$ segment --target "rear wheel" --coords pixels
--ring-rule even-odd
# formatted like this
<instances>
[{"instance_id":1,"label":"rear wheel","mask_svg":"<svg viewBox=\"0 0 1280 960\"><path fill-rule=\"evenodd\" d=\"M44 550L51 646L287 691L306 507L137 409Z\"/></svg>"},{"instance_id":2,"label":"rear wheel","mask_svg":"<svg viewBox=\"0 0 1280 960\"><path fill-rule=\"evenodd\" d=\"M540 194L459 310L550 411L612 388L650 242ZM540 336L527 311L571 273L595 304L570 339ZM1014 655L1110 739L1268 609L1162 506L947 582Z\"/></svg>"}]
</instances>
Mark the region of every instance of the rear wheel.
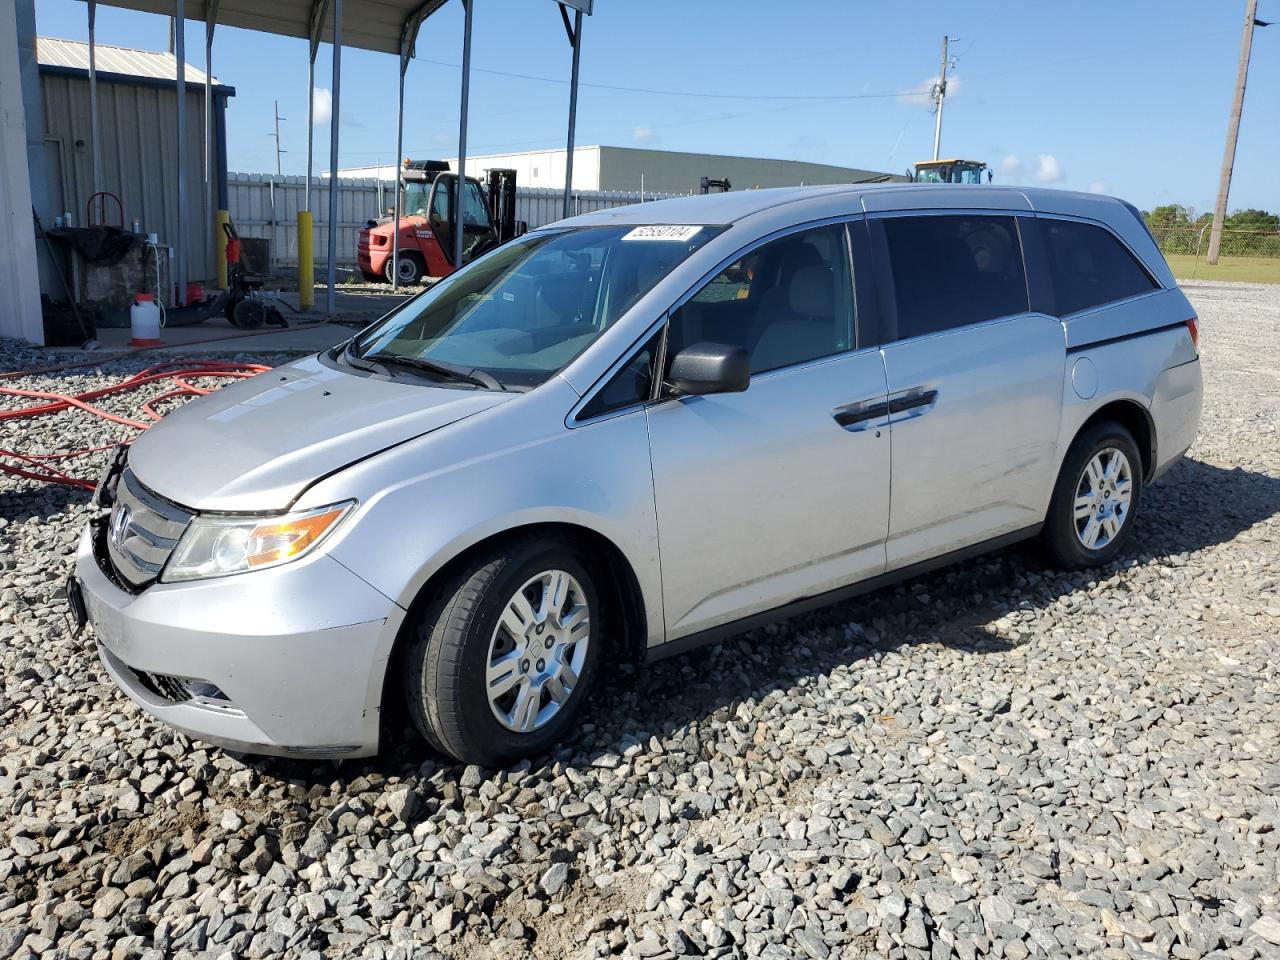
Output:
<instances>
[{"instance_id":1,"label":"rear wheel","mask_svg":"<svg viewBox=\"0 0 1280 960\"><path fill-rule=\"evenodd\" d=\"M1067 569L1078 569L1107 563L1118 553L1130 536L1142 494L1142 463L1135 441L1127 429L1117 423L1103 422L1080 434L1069 450L1056 485L1042 536L1047 552L1056 564Z\"/></svg>"},{"instance_id":2,"label":"rear wheel","mask_svg":"<svg viewBox=\"0 0 1280 960\"><path fill-rule=\"evenodd\" d=\"M400 284L417 284L425 274L425 266L420 256L413 252L405 253L399 254L398 265L398 279ZM392 282L394 272L392 259L388 257L384 270L387 281Z\"/></svg>"},{"instance_id":3,"label":"rear wheel","mask_svg":"<svg viewBox=\"0 0 1280 960\"><path fill-rule=\"evenodd\" d=\"M462 761L497 766L511 760L544 753L569 731L585 700L600 656L601 601L584 556L573 543L560 539L539 538L514 541L478 559L441 588L438 598L423 611L406 661L406 700L417 728L434 747Z\"/></svg>"}]
</instances>

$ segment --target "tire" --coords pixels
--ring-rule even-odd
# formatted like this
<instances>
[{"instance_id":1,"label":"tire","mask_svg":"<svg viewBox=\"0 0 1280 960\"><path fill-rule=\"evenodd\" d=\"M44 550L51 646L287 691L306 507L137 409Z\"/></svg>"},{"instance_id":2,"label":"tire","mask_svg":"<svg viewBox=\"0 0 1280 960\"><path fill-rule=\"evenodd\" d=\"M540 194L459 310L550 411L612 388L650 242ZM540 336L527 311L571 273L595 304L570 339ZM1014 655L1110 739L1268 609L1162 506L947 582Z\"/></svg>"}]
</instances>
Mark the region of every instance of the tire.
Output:
<instances>
[{"instance_id":1,"label":"tire","mask_svg":"<svg viewBox=\"0 0 1280 960\"><path fill-rule=\"evenodd\" d=\"M590 558L565 539L541 537L514 540L473 561L449 581L432 589L436 597L420 612L405 659L405 699L415 726L430 745L462 762L494 767L547 752L571 728L586 699L601 655L603 614L600 595L589 572ZM552 582L562 587L558 610L555 601L530 602L527 597L545 597ZM510 687L492 702L488 690L491 675ZM522 637L513 639L512 624L525 624ZM525 606L516 599L524 592Z\"/></svg>"},{"instance_id":2,"label":"tire","mask_svg":"<svg viewBox=\"0 0 1280 960\"><path fill-rule=\"evenodd\" d=\"M403 252L399 255L399 283L404 284L416 284L421 281L425 273L425 265L420 256L412 252L407 253ZM388 256L384 269L385 279L389 282L393 282L393 260Z\"/></svg>"},{"instance_id":3,"label":"tire","mask_svg":"<svg viewBox=\"0 0 1280 960\"><path fill-rule=\"evenodd\" d=\"M1076 437L1065 458L1053 494L1041 537L1042 544L1052 563L1062 569L1075 570L1106 564L1122 551L1133 531L1143 495L1143 464L1137 445L1131 433L1118 423L1108 421L1094 425ZM1112 472L1112 477L1098 476Z\"/></svg>"}]
</instances>

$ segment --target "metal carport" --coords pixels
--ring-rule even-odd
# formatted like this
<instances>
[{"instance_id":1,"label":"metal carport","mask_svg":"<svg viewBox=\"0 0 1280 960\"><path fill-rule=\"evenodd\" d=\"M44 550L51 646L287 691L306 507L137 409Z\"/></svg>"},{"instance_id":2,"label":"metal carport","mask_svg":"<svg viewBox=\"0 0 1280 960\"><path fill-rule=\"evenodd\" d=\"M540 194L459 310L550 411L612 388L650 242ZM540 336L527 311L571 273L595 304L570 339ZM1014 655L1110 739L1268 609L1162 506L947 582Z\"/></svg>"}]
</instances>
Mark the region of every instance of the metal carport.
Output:
<instances>
[{"instance_id":1,"label":"metal carport","mask_svg":"<svg viewBox=\"0 0 1280 960\"><path fill-rule=\"evenodd\" d=\"M311 257L312 103L314 96L314 62L320 42L333 44L330 145L330 183L337 183L339 136L341 53L343 45L399 55L399 76L397 110L397 165L402 147L404 79L409 60L414 56L417 36L424 21L448 0L349 0L357 14L349 25L343 18L343 0L129 0L101 0L107 5L173 17L180 22L190 18L206 23L205 73L212 74L212 46L216 26L220 24L309 40L307 184L305 210L299 214L300 297L304 306L311 306L314 288ZM463 208L470 69L470 44L473 0L460 0L465 10L464 23L456 211ZM593 0L557 0L573 49L568 143L572 154L575 119L579 52L583 13L590 14ZM336 277L337 189L329 189L327 264L327 311L333 313ZM175 259L180 266L175 276L180 301L186 290L181 213ZM91 87L94 82L94 19L97 0L88 0ZM174 30L178 82L185 71L184 30ZM206 156L205 207L212 214L212 169ZM180 172L176 186L179 210L186 204L186 179ZM455 230L455 263L461 263L463 230ZM212 93L206 86L206 124L211 116ZM92 125L95 157L98 146L96 111ZM179 171L185 146L180 135L177 149ZM575 10L575 24L571 30L566 6ZM399 221L400 190L397 182L395 216ZM219 279L222 283L225 264L218 263ZM179 97L179 130L183 107ZM566 210L570 185L566 182Z\"/></svg>"}]
</instances>

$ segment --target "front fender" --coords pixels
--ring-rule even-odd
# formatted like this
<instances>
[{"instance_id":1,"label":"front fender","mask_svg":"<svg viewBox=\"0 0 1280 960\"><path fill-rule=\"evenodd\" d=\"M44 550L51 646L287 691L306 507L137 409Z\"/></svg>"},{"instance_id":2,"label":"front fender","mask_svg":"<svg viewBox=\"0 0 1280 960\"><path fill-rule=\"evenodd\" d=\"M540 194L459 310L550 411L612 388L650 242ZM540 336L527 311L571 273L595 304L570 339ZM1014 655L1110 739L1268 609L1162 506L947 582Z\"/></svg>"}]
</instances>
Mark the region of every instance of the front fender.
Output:
<instances>
[{"instance_id":1,"label":"front fender","mask_svg":"<svg viewBox=\"0 0 1280 960\"><path fill-rule=\"evenodd\" d=\"M360 507L330 549L335 559L406 609L430 579L456 557L484 539L531 524L564 523L592 531L612 543L631 566L642 595L651 644L663 641L663 623L656 520L646 424L642 410L574 428L565 427L564 412L577 396L562 380L502 406L512 408L507 415L479 416L463 427L425 436L344 470L309 489L305 501L320 503L355 497Z\"/></svg>"}]
</instances>

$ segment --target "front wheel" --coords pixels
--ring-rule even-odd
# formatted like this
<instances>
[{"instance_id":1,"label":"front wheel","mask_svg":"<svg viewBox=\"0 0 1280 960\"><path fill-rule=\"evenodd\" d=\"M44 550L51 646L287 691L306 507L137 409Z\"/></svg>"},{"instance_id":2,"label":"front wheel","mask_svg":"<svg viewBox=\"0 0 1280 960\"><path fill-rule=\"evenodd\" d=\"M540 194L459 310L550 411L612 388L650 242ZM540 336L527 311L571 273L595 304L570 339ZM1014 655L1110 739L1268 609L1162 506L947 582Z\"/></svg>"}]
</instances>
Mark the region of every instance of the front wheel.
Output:
<instances>
[{"instance_id":1,"label":"front wheel","mask_svg":"<svg viewBox=\"0 0 1280 960\"><path fill-rule=\"evenodd\" d=\"M514 541L476 560L445 585L421 614L406 661L405 696L416 726L430 744L461 761L491 766L544 753L569 731L586 698L600 655L601 603L585 557L573 543L559 539L540 538Z\"/></svg>"},{"instance_id":2,"label":"front wheel","mask_svg":"<svg viewBox=\"0 0 1280 960\"><path fill-rule=\"evenodd\" d=\"M399 255L397 272L393 267L393 262L389 256L384 269L387 282L392 282L394 273L398 272L398 280L400 284L415 284L420 282L425 273L425 265L417 253L403 253Z\"/></svg>"},{"instance_id":3,"label":"front wheel","mask_svg":"<svg viewBox=\"0 0 1280 960\"><path fill-rule=\"evenodd\" d=\"M1118 423L1107 422L1096 425L1078 436L1066 456L1054 491L1041 539L1051 559L1063 569L1079 569L1105 564L1115 557L1131 534L1143 491L1142 461L1132 434Z\"/></svg>"}]
</instances>

